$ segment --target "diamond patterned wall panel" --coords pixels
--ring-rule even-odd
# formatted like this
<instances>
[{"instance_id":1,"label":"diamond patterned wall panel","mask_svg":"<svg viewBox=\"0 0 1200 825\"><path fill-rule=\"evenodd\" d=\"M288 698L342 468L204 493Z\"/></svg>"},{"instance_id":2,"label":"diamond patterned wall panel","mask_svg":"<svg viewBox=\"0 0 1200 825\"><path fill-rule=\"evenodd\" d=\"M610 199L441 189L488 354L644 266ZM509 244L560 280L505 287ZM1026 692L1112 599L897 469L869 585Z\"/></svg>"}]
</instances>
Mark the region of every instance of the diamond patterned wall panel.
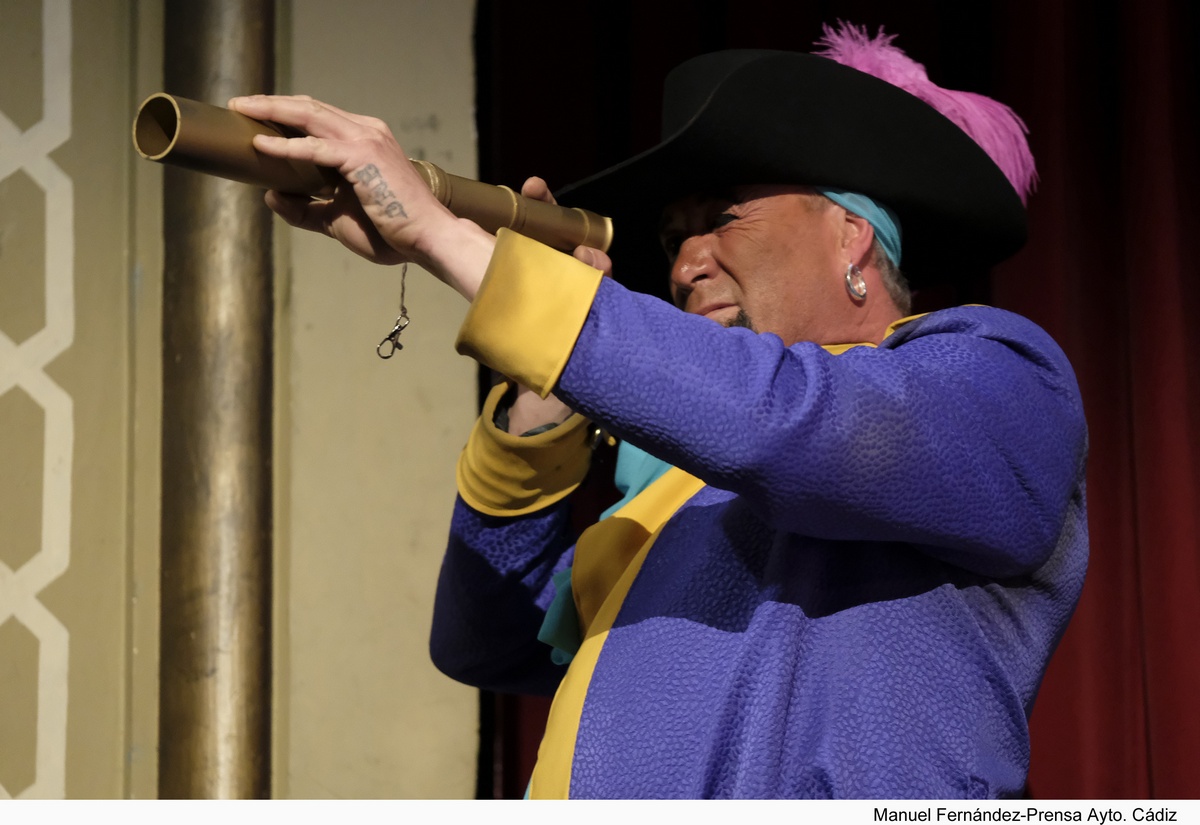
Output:
<instances>
[{"instance_id":1,"label":"diamond patterned wall panel","mask_svg":"<svg viewBox=\"0 0 1200 825\"><path fill-rule=\"evenodd\" d=\"M3 0L0 4L0 54L4 55L5 82L0 83L0 109L18 128L27 129L43 118L43 12L41 0Z\"/></svg>"},{"instance_id":2,"label":"diamond patterned wall panel","mask_svg":"<svg viewBox=\"0 0 1200 825\"><path fill-rule=\"evenodd\" d=\"M0 330L15 343L21 343L45 326L45 220L46 212L44 191L22 169L0 181Z\"/></svg>"},{"instance_id":3,"label":"diamond patterned wall panel","mask_svg":"<svg viewBox=\"0 0 1200 825\"><path fill-rule=\"evenodd\" d=\"M44 437L44 410L19 386L0 396L0 467L4 468L0 476L0 563L12 570L19 569L39 552L41 547L42 496L44 487L43 469ZM5 661L0 653L0 662Z\"/></svg>"},{"instance_id":4,"label":"diamond patterned wall panel","mask_svg":"<svg viewBox=\"0 0 1200 825\"><path fill-rule=\"evenodd\" d=\"M0 110L0 181L19 188L21 174L41 190L44 219L42 271L31 271L27 260L15 276L43 285L44 317L41 328L17 339L0 329L0 398L19 390L42 410L41 541L32 555L0 562L0 629L13 635L15 647L28 649L20 634L27 631L37 643L36 662L19 670L0 670L0 679L8 680L6 694L32 690L37 703L25 712L34 714L35 743L28 777L10 769L1 779L0 796L63 797L65 786L69 637L66 627L39 601L40 592L66 570L69 563L71 515L71 476L74 430L72 398L44 372L47 364L73 344L74 330L74 205L72 181L50 157L71 136L71 6L69 0L2 2L1 45L15 52L3 54L4 93L0 105L17 111ZM32 47L18 38L30 31L41 31L39 70L23 73L8 61L25 59ZM40 24L25 28L9 27L8 16L32 13L40 14ZM40 86L40 106L27 106L31 85ZM0 247L0 267L7 269L11 262Z\"/></svg>"},{"instance_id":5,"label":"diamond patterned wall panel","mask_svg":"<svg viewBox=\"0 0 1200 825\"><path fill-rule=\"evenodd\" d=\"M18 620L11 618L0 626L0 669L7 685L0 707L0 738L8 758L1 764L0 783L13 794L18 794L34 783L37 748L37 732L36 728L38 696L37 668L39 645L37 638Z\"/></svg>"}]
</instances>

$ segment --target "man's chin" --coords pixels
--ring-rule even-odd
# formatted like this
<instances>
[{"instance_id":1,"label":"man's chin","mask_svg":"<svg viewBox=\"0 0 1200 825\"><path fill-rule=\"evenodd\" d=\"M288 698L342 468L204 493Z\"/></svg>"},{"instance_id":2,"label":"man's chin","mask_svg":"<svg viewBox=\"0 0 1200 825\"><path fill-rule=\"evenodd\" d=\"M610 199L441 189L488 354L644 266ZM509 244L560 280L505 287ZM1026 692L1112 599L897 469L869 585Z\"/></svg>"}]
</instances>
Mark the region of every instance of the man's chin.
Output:
<instances>
[{"instance_id":1,"label":"man's chin","mask_svg":"<svg viewBox=\"0 0 1200 825\"><path fill-rule=\"evenodd\" d=\"M723 325L727 328L733 328L738 327L748 329L752 331L756 331L748 315L744 309L739 308L737 314L733 317L725 321Z\"/></svg>"}]
</instances>

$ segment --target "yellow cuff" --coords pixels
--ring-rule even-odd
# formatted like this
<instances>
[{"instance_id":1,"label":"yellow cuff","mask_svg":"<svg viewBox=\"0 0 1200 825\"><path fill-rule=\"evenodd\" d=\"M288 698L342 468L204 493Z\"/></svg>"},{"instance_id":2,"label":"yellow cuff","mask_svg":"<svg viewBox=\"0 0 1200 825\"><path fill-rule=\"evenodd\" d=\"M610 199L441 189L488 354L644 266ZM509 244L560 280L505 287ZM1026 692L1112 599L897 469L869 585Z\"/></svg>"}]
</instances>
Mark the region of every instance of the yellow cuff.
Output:
<instances>
[{"instance_id":1,"label":"yellow cuff","mask_svg":"<svg viewBox=\"0 0 1200 825\"><path fill-rule=\"evenodd\" d=\"M501 229L497 234L497 243L484 279L459 332L455 349L546 397L557 383L574 347L602 277L601 272L571 257L509 230Z\"/></svg>"},{"instance_id":2,"label":"yellow cuff","mask_svg":"<svg viewBox=\"0 0 1200 825\"><path fill-rule=\"evenodd\" d=\"M551 430L531 436L516 436L499 430L493 422L498 403L510 386L503 383L493 389L459 459L457 467L457 488L465 502L475 510L492 516L518 516L538 511L558 501L576 489L586 474L590 463L590 428L588 420L577 414Z\"/></svg>"}]
</instances>

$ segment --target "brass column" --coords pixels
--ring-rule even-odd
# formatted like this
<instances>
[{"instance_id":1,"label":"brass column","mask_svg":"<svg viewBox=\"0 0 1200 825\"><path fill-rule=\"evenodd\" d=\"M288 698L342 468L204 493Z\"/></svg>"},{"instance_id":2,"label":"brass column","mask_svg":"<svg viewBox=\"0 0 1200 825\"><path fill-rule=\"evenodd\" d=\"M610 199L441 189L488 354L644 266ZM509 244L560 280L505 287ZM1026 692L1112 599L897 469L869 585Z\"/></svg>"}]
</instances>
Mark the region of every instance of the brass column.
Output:
<instances>
[{"instance_id":1,"label":"brass column","mask_svg":"<svg viewBox=\"0 0 1200 825\"><path fill-rule=\"evenodd\" d=\"M270 795L271 601L271 428L273 312L271 218L259 189L179 169L164 169L164 232L161 641L159 749L159 796L174 798L252 798ZM273 91L274 0L167 0L165 10L165 87L175 94L221 105L232 95Z\"/></svg>"}]
</instances>

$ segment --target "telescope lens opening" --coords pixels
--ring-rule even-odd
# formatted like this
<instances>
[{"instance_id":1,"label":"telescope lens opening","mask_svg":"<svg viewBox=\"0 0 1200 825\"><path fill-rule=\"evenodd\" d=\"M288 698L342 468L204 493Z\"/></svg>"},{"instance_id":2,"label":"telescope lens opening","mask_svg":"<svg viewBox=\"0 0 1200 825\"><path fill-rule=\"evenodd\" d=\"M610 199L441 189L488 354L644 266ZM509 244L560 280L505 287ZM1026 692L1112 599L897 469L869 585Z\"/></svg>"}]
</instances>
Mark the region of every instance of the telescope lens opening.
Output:
<instances>
[{"instance_id":1,"label":"telescope lens opening","mask_svg":"<svg viewBox=\"0 0 1200 825\"><path fill-rule=\"evenodd\" d=\"M141 154L148 159L155 160L168 152L176 139L179 123L179 116L173 100L165 96L157 96L149 99L144 103L137 115L135 126L135 139L136 147Z\"/></svg>"}]
</instances>

